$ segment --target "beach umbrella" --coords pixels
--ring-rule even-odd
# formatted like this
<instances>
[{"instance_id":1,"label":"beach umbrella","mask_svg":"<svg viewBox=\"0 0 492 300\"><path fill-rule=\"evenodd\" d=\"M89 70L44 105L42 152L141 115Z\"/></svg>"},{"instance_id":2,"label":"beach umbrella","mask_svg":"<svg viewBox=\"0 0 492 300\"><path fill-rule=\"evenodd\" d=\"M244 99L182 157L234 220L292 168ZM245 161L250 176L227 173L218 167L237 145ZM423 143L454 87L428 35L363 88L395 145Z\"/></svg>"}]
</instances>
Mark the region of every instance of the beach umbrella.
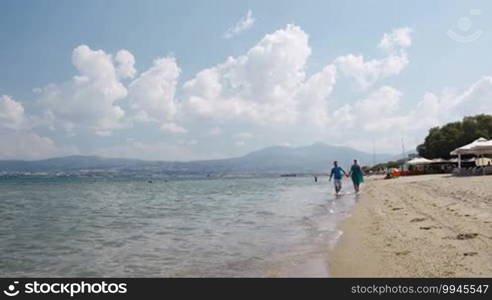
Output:
<instances>
[{"instance_id":1,"label":"beach umbrella","mask_svg":"<svg viewBox=\"0 0 492 300\"><path fill-rule=\"evenodd\" d=\"M489 141L486 141L478 143L474 146L473 146L471 150L475 151L475 153L480 154L492 154L492 140L487 140Z\"/></svg>"},{"instance_id":2,"label":"beach umbrella","mask_svg":"<svg viewBox=\"0 0 492 300\"><path fill-rule=\"evenodd\" d=\"M475 162L476 160L476 159L474 156L473 158L463 159L460 160L463 162ZM452 158L454 159L450 159L449 162L453 163L457 163L458 162L458 158Z\"/></svg>"},{"instance_id":3,"label":"beach umbrella","mask_svg":"<svg viewBox=\"0 0 492 300\"><path fill-rule=\"evenodd\" d=\"M485 138L481 137L469 144L457 148L451 152L450 153L451 155L458 156L458 168L462 169L461 168L461 155L466 154L476 154L478 153L475 147L479 146L479 145L484 143L488 141Z\"/></svg>"},{"instance_id":4,"label":"beach umbrella","mask_svg":"<svg viewBox=\"0 0 492 300\"><path fill-rule=\"evenodd\" d=\"M428 159L420 157L417 157L412 159L407 162L408 165L423 165L430 164L432 161Z\"/></svg>"},{"instance_id":5,"label":"beach umbrella","mask_svg":"<svg viewBox=\"0 0 492 300\"><path fill-rule=\"evenodd\" d=\"M448 160L440 158L435 158L437 159L432 159L431 162L433 164L445 163L449 163L451 161L449 160Z\"/></svg>"},{"instance_id":6,"label":"beach umbrella","mask_svg":"<svg viewBox=\"0 0 492 300\"><path fill-rule=\"evenodd\" d=\"M451 152L449 153L452 155L457 156L455 155L472 154L476 154L476 147L489 141L482 137L481 137L471 143L457 148Z\"/></svg>"}]
</instances>

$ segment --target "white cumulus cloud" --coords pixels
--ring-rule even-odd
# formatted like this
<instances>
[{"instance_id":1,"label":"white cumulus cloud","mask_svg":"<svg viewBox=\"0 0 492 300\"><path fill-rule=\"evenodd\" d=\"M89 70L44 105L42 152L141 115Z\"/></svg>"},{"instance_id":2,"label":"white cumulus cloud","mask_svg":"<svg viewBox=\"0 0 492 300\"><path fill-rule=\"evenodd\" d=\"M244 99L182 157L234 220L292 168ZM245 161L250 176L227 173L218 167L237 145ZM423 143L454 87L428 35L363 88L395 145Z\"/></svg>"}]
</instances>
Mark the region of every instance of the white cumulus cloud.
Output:
<instances>
[{"instance_id":1,"label":"white cumulus cloud","mask_svg":"<svg viewBox=\"0 0 492 300\"><path fill-rule=\"evenodd\" d=\"M39 102L45 110L45 116L53 127L60 127L70 132L80 127L85 127L99 135L108 135L112 131L123 127L122 118L126 115L122 108L116 103L127 96L127 89L119 80L112 56L101 50L93 50L84 44L73 49L72 62L79 73L70 80L60 84L51 84L38 91L40 95Z\"/></svg>"},{"instance_id":2,"label":"white cumulus cloud","mask_svg":"<svg viewBox=\"0 0 492 300\"><path fill-rule=\"evenodd\" d=\"M338 109L333 113L332 118L340 121L331 125L335 132L332 136L339 138L346 137L345 144L351 146L355 146L371 152L373 139L379 152L384 151L396 152L401 151L401 139L404 138L407 149L414 149L418 144L422 143L430 128L442 125L446 123L460 120L464 117L479 114L492 114L492 105L490 101L492 94L492 77L487 76L481 78L459 93L450 92L448 88L439 93L428 92L423 95L422 99L413 105L405 109L400 105L405 95L394 87L384 86L372 92L366 97L351 104L346 104ZM337 131L343 132L343 136L336 136Z\"/></svg>"},{"instance_id":3,"label":"white cumulus cloud","mask_svg":"<svg viewBox=\"0 0 492 300\"><path fill-rule=\"evenodd\" d=\"M390 33L385 33L382 39L379 44L380 48L388 52L391 52L410 47L412 44L411 34L413 30L408 27L399 28L395 29Z\"/></svg>"},{"instance_id":4,"label":"white cumulus cloud","mask_svg":"<svg viewBox=\"0 0 492 300\"><path fill-rule=\"evenodd\" d=\"M364 89L368 88L379 80L387 77L399 74L408 64L409 60L405 49L411 46L411 35L412 30L409 28L398 28L389 33L385 33L379 45L381 49L385 50L387 56L381 59L366 60L363 55L348 54L337 58L335 63L343 75L347 77L352 78Z\"/></svg>"},{"instance_id":5,"label":"white cumulus cloud","mask_svg":"<svg viewBox=\"0 0 492 300\"><path fill-rule=\"evenodd\" d=\"M20 102L16 101L8 95L0 95L0 128L19 129L23 128L26 124L26 119L23 106Z\"/></svg>"},{"instance_id":6,"label":"white cumulus cloud","mask_svg":"<svg viewBox=\"0 0 492 300\"><path fill-rule=\"evenodd\" d=\"M186 82L179 82L181 70L175 58L171 56L155 59L151 67L139 74L135 68L135 57L127 50L120 50L114 55L82 45L73 50L72 62L78 73L71 79L35 90L42 112L27 115L21 103L6 95L0 97L0 158L41 158L77 151L54 144L59 128L73 134L82 129L104 136L128 126L154 125L161 130L163 139L149 142L144 133L140 142L131 137L126 144L116 144L92 151L100 155L154 159L192 159L238 155L269 145L289 143L295 145L306 144L321 140L331 144L348 145L371 152L373 140L377 151L401 152L401 138L405 136L408 150L421 142L430 127L461 119L463 116L484 113L492 114L492 77L483 77L460 92L450 92L447 88L440 92L427 92L417 101L410 103L402 89L379 83L382 79L400 74L409 63L408 50L412 45L412 29L405 27L383 34L378 46L383 56L375 59L359 54L348 53L335 59L332 64L317 67L312 74L306 71L312 50L309 44L309 35L298 26L290 24L265 36L242 55L231 57L199 71ZM353 95L334 88L341 77L350 78L363 88ZM51 139L25 130L46 123L53 128ZM243 21L252 20L244 23L255 23L249 11Z\"/></svg>"},{"instance_id":7,"label":"white cumulus cloud","mask_svg":"<svg viewBox=\"0 0 492 300\"><path fill-rule=\"evenodd\" d=\"M129 51L123 49L118 51L115 57L116 66L116 70L118 77L123 79L128 78L132 78L136 75L136 70L134 66L135 62L135 58L134 57Z\"/></svg>"},{"instance_id":8,"label":"white cumulus cloud","mask_svg":"<svg viewBox=\"0 0 492 300\"><path fill-rule=\"evenodd\" d=\"M244 55L237 57L229 57L225 62L201 71L192 79L186 82L183 87L185 104L187 112L219 121L247 122L259 125L284 124L294 124L303 119L302 114L306 109L322 118L326 107L326 99L330 94L334 84L336 71L333 66L327 66L320 72L308 78L305 73L306 63L311 53L308 41L309 37L301 28L295 25L287 25L285 29L278 30L273 33L268 34Z\"/></svg>"},{"instance_id":9,"label":"white cumulus cloud","mask_svg":"<svg viewBox=\"0 0 492 300\"><path fill-rule=\"evenodd\" d=\"M178 110L175 100L177 81L181 71L174 57L166 57L154 60L153 64L149 69L138 76L129 86L129 98L132 109L135 111L138 121L147 122L153 122L161 124L162 129L174 131L178 129L177 125L169 125L173 122Z\"/></svg>"}]
</instances>

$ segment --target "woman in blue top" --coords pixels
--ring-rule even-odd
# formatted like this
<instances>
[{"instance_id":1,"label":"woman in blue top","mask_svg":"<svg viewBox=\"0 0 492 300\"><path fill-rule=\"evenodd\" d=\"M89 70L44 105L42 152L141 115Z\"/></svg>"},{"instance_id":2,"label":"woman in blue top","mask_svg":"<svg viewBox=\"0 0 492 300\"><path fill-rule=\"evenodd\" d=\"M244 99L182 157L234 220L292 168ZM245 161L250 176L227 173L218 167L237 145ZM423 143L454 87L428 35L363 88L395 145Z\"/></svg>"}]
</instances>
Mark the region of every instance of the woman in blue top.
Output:
<instances>
[{"instance_id":1,"label":"woman in blue top","mask_svg":"<svg viewBox=\"0 0 492 300\"><path fill-rule=\"evenodd\" d=\"M357 160L354 160L354 164L351 166L349 174L347 177L351 177L354 187L355 192L359 194L359 190L360 184L364 182L363 175L364 177L364 175L361 168L358 163Z\"/></svg>"}]
</instances>

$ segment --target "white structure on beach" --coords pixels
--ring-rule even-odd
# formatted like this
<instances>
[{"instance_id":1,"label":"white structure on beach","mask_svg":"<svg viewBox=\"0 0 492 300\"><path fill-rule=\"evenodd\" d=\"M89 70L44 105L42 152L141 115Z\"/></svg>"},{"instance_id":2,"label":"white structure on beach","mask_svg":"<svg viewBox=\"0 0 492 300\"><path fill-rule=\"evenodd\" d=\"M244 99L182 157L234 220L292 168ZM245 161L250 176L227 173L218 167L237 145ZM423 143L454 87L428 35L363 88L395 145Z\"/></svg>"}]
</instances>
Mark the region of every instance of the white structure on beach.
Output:
<instances>
[{"instance_id":1,"label":"white structure on beach","mask_svg":"<svg viewBox=\"0 0 492 300\"><path fill-rule=\"evenodd\" d=\"M417 157L412 159L407 162L408 165L427 165L431 163L432 161L428 159L420 157Z\"/></svg>"},{"instance_id":2,"label":"white structure on beach","mask_svg":"<svg viewBox=\"0 0 492 300\"><path fill-rule=\"evenodd\" d=\"M486 140L485 138L481 137L471 143L458 148L449 153L454 156L458 156L458 168L462 169L461 168L461 155L471 154L477 156L487 154L492 154L492 140Z\"/></svg>"},{"instance_id":3,"label":"white structure on beach","mask_svg":"<svg viewBox=\"0 0 492 300\"><path fill-rule=\"evenodd\" d=\"M482 142L478 144L473 148L476 153L477 154L481 155L486 154L492 154L492 140L487 140L489 141Z\"/></svg>"}]
</instances>

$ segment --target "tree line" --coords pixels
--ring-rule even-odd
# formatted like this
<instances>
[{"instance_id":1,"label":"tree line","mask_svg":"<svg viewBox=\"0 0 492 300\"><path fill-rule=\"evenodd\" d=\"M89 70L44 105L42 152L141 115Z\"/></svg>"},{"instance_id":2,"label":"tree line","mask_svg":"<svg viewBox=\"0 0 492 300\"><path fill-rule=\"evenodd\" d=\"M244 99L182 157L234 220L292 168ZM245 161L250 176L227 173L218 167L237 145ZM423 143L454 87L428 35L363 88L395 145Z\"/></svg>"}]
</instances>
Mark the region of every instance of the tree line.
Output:
<instances>
[{"instance_id":1,"label":"tree line","mask_svg":"<svg viewBox=\"0 0 492 300\"><path fill-rule=\"evenodd\" d=\"M430 129L428 134L423 143L417 146L417 153L421 156L429 159L438 158L450 159L450 152L457 148L470 143L479 138L492 139L492 115L482 114L474 116L464 117L462 121L448 123L440 127L435 127Z\"/></svg>"},{"instance_id":2,"label":"tree line","mask_svg":"<svg viewBox=\"0 0 492 300\"><path fill-rule=\"evenodd\" d=\"M450 152L457 148L470 143L479 138L492 139L492 115L480 114L479 115L464 117L462 121L448 123L440 127L431 128L423 143L417 146L418 155L429 159L440 158L448 159L451 158ZM375 171L390 168L400 168L405 162L405 160L397 160L364 167L364 171Z\"/></svg>"}]
</instances>

